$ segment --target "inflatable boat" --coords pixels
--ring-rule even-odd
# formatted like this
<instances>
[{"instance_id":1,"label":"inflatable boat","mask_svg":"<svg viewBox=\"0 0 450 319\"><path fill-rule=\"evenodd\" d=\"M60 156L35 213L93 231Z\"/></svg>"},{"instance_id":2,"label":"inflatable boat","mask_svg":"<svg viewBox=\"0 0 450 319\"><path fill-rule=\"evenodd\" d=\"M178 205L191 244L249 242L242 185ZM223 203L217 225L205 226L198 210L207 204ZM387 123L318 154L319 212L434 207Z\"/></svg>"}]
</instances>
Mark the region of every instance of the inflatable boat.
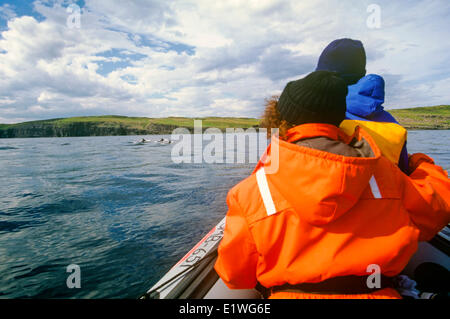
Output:
<instances>
[{"instance_id":1,"label":"inflatable boat","mask_svg":"<svg viewBox=\"0 0 450 319\"><path fill-rule=\"evenodd\" d=\"M264 288L244 290L232 290L227 287L214 270L214 266L217 256L217 250L219 243L222 238L225 224L225 217L216 225L151 288L140 299L259 299L264 298ZM420 243L417 251L402 273L415 281L426 280L434 276L440 276L440 280L447 281L450 269L450 229L448 225L430 241ZM442 297L443 291L421 291L421 298L432 298L438 294ZM438 268L437 271L444 271L441 276L433 269L433 265ZM448 297L449 286L445 286L447 290L444 294Z\"/></svg>"}]
</instances>

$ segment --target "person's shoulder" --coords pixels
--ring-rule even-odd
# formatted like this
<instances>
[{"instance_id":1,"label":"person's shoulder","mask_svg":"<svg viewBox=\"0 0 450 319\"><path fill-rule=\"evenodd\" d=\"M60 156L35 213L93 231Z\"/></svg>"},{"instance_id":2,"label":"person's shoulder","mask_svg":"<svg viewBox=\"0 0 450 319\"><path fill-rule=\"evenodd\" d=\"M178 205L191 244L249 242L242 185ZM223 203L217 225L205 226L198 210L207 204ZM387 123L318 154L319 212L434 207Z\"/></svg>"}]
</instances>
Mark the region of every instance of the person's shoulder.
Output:
<instances>
[{"instance_id":1,"label":"person's shoulder","mask_svg":"<svg viewBox=\"0 0 450 319\"><path fill-rule=\"evenodd\" d=\"M255 174L251 174L230 189L228 194L229 196L233 196L237 199L239 200L242 196L243 194L247 194L252 190L256 188L257 188L257 183L256 179Z\"/></svg>"},{"instance_id":2,"label":"person's shoulder","mask_svg":"<svg viewBox=\"0 0 450 319\"><path fill-rule=\"evenodd\" d=\"M254 213L260 209L259 205L261 202L259 190L255 174L252 174L244 179L233 187L232 187L228 193L228 202L235 205L238 205L240 209L244 211L246 216L247 215Z\"/></svg>"},{"instance_id":3,"label":"person's shoulder","mask_svg":"<svg viewBox=\"0 0 450 319\"><path fill-rule=\"evenodd\" d=\"M372 114L369 119L372 121L379 122L392 123L399 124L397 120L387 111L383 109L383 110L380 111Z\"/></svg>"}]
</instances>

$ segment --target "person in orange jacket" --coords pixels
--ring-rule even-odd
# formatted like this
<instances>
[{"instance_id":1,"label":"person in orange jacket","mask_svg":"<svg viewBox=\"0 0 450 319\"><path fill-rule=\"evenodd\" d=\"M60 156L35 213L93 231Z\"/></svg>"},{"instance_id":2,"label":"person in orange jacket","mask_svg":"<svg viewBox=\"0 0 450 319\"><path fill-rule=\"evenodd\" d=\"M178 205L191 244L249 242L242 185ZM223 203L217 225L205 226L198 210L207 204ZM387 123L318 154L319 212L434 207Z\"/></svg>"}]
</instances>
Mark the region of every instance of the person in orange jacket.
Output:
<instances>
[{"instance_id":1,"label":"person in orange jacket","mask_svg":"<svg viewBox=\"0 0 450 319\"><path fill-rule=\"evenodd\" d=\"M402 271L416 250L419 241L428 241L450 221L450 181L446 172L429 157L420 153L410 156L410 176L403 174L397 166L382 155L380 150L370 135L358 126L352 136L346 135L338 126L345 117L347 86L334 72L316 71L299 80L288 83L277 101L269 101L265 111L265 127L279 128L279 134L272 136L271 143L252 174L230 190L227 197L228 210L223 238L219 246L215 270L230 289L252 289L258 284L271 290L270 298L402 298L392 286L392 278Z\"/></svg>"}]
</instances>

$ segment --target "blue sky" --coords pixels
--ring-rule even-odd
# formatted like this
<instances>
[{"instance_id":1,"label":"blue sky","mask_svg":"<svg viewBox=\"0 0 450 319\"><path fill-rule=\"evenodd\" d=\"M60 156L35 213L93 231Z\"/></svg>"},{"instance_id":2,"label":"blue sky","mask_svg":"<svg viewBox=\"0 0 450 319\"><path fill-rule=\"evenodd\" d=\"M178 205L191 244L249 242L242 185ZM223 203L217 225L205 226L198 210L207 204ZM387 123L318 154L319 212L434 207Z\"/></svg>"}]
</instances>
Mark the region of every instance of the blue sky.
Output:
<instances>
[{"instance_id":1,"label":"blue sky","mask_svg":"<svg viewBox=\"0 0 450 319\"><path fill-rule=\"evenodd\" d=\"M362 40L367 53L367 72L382 75L386 82L386 109L444 104L450 104L449 29L450 1L398 1L322 0L310 1L244 0L209 1L201 0L167 1L141 0L124 1L116 0L101 1L39 0L35 1L0 1L0 124L30 120L69 116L111 114L157 117L168 116L239 116L258 117L262 114L264 99L280 92L288 81L299 78L314 70L318 57L325 46L334 39L346 37ZM374 2L380 10L379 28L373 28L367 22L373 12L367 9ZM70 25L73 3L79 7L79 29Z\"/></svg>"}]
</instances>

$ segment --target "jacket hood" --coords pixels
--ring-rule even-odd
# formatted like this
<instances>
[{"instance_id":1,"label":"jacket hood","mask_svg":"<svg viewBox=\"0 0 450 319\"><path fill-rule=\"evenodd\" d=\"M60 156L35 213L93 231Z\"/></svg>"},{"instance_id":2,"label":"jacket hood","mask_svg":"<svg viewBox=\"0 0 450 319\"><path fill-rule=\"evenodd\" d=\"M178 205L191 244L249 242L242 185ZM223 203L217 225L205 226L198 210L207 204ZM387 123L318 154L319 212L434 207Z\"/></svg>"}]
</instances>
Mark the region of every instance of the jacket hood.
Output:
<instances>
[{"instance_id":1,"label":"jacket hood","mask_svg":"<svg viewBox=\"0 0 450 319\"><path fill-rule=\"evenodd\" d=\"M277 212L291 207L301 219L313 225L322 225L332 222L347 212L358 202L361 195L366 189L373 174L377 163L380 158L380 151L370 136L357 127L352 137L347 136L343 131L333 125L323 124L306 124L292 128L287 132L292 136L285 141L273 136L266 155L258 165L255 171L264 166L269 187ZM375 156L366 158L358 157L348 157L293 144L291 141L303 137L313 137L316 136L324 136L347 143L354 138L363 143L369 143Z\"/></svg>"},{"instance_id":2,"label":"jacket hood","mask_svg":"<svg viewBox=\"0 0 450 319\"><path fill-rule=\"evenodd\" d=\"M385 95L385 84L384 80L380 75L370 74L359 80L356 84L348 86L348 93L346 97L347 107L346 117L351 119L362 120L374 114L383 111L383 106Z\"/></svg>"}]
</instances>

